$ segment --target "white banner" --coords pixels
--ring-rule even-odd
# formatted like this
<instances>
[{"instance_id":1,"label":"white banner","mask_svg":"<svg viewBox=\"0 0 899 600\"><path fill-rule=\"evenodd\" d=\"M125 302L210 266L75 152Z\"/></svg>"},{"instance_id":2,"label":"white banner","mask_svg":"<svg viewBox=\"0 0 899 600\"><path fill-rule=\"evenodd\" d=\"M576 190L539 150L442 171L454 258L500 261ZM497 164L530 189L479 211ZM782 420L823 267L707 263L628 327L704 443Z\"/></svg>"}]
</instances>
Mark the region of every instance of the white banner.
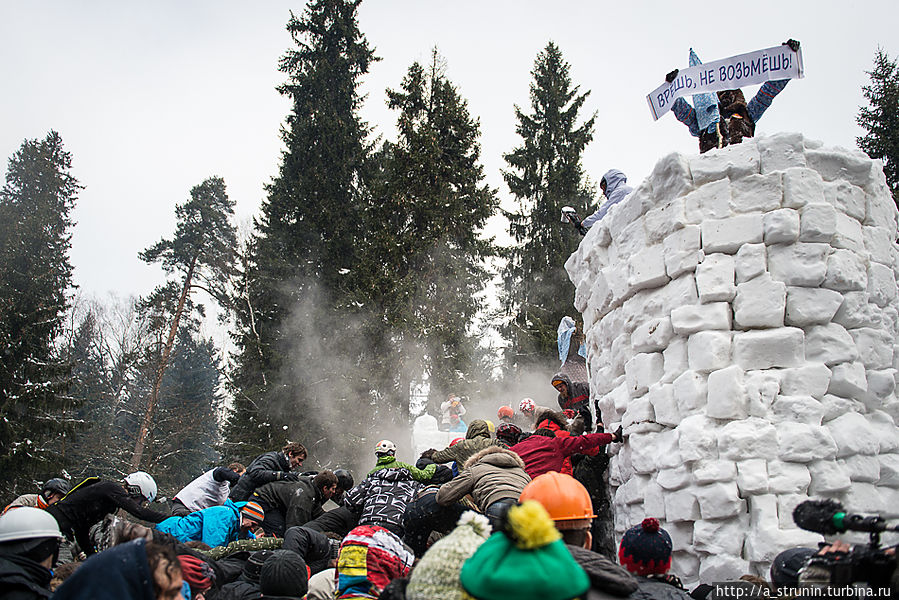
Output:
<instances>
[{"instance_id":1,"label":"white banner","mask_svg":"<svg viewBox=\"0 0 899 600\"><path fill-rule=\"evenodd\" d=\"M699 93L735 89L745 86L763 83L769 80L800 78L804 76L801 47L795 53L785 44L683 69L671 83L665 83L651 92L647 98L654 120L658 119L670 110L676 98Z\"/></svg>"}]
</instances>

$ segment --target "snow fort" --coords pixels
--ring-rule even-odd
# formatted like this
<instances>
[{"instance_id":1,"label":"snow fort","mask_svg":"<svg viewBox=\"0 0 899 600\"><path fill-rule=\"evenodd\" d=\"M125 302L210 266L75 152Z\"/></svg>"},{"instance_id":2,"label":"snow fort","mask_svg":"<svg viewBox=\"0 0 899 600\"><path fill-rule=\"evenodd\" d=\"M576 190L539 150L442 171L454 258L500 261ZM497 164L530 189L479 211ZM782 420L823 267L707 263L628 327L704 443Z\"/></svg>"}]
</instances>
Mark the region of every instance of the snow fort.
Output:
<instances>
[{"instance_id":1,"label":"snow fort","mask_svg":"<svg viewBox=\"0 0 899 600\"><path fill-rule=\"evenodd\" d=\"M779 134L694 156L673 154L660 160L650 176L591 229L565 266L576 287L575 307L582 313L588 348L592 394L607 429L623 424L629 443L614 446L609 471L617 536L646 516L657 517L674 541L673 571L690 583L722 581L750 573L767 576L771 560L786 547L816 544L822 537L795 527L792 508L809 497L837 498L850 511L899 516L899 408L896 392L899 346L897 211L886 185L881 163L857 151L825 147L798 134Z\"/></svg>"}]
</instances>

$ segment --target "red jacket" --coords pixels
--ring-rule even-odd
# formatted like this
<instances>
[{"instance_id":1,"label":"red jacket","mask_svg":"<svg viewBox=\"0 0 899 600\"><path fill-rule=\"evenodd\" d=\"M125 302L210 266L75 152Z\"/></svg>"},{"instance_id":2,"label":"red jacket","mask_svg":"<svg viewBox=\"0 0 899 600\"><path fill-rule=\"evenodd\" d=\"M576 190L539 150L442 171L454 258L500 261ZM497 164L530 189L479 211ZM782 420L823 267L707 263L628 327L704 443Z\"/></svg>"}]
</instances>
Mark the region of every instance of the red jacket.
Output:
<instances>
[{"instance_id":1,"label":"red jacket","mask_svg":"<svg viewBox=\"0 0 899 600\"><path fill-rule=\"evenodd\" d=\"M551 471L561 471L565 458L578 453L584 453L589 450L612 442L613 434L605 433L594 433L579 436L550 438L535 434L511 447L512 451L519 455L525 464L525 470L532 479L541 474Z\"/></svg>"}]
</instances>

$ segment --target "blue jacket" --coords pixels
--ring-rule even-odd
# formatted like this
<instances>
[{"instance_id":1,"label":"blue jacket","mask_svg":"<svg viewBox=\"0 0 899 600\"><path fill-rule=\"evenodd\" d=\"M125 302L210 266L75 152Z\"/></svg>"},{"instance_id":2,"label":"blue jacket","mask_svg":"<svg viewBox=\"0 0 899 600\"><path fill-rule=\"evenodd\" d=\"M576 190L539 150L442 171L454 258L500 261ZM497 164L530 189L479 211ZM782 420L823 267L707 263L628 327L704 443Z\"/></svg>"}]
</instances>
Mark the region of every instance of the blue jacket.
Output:
<instances>
[{"instance_id":1,"label":"blue jacket","mask_svg":"<svg viewBox=\"0 0 899 600\"><path fill-rule=\"evenodd\" d=\"M611 207L625 198L634 189L626 185L627 178L623 172L617 169L610 169L603 177L606 182L606 187L605 194L607 201L600 206L598 210L588 217L582 223L584 227L588 229L594 224L605 216Z\"/></svg>"},{"instance_id":2,"label":"blue jacket","mask_svg":"<svg viewBox=\"0 0 899 600\"><path fill-rule=\"evenodd\" d=\"M157 524L156 529L171 535L183 543L190 541L201 541L212 547L223 546L239 539L241 518L239 509L244 503L236 504L230 500L226 500L223 506L216 506L194 512L184 517L171 517Z\"/></svg>"}]
</instances>

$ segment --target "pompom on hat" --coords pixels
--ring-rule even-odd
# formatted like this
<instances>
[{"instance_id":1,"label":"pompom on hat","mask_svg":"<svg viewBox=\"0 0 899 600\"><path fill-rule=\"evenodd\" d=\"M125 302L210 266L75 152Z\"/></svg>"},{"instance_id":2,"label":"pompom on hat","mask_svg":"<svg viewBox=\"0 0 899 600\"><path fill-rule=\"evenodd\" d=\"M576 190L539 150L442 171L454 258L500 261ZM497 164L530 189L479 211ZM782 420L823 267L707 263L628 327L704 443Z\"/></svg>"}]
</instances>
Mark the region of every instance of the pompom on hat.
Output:
<instances>
[{"instance_id":1,"label":"pompom on hat","mask_svg":"<svg viewBox=\"0 0 899 600\"><path fill-rule=\"evenodd\" d=\"M585 594L591 585L588 576L572 557L547 512L539 502L529 500L519 505L512 506L503 517L503 532L493 534L463 565L460 575L460 581L466 593L477 600L569 600Z\"/></svg>"},{"instance_id":2,"label":"pompom on hat","mask_svg":"<svg viewBox=\"0 0 899 600\"><path fill-rule=\"evenodd\" d=\"M669 570L671 565L672 543L670 536L660 525L656 518L645 518L642 523L627 530L620 543L618 555L620 564L630 572L637 575L664 574Z\"/></svg>"}]
</instances>

